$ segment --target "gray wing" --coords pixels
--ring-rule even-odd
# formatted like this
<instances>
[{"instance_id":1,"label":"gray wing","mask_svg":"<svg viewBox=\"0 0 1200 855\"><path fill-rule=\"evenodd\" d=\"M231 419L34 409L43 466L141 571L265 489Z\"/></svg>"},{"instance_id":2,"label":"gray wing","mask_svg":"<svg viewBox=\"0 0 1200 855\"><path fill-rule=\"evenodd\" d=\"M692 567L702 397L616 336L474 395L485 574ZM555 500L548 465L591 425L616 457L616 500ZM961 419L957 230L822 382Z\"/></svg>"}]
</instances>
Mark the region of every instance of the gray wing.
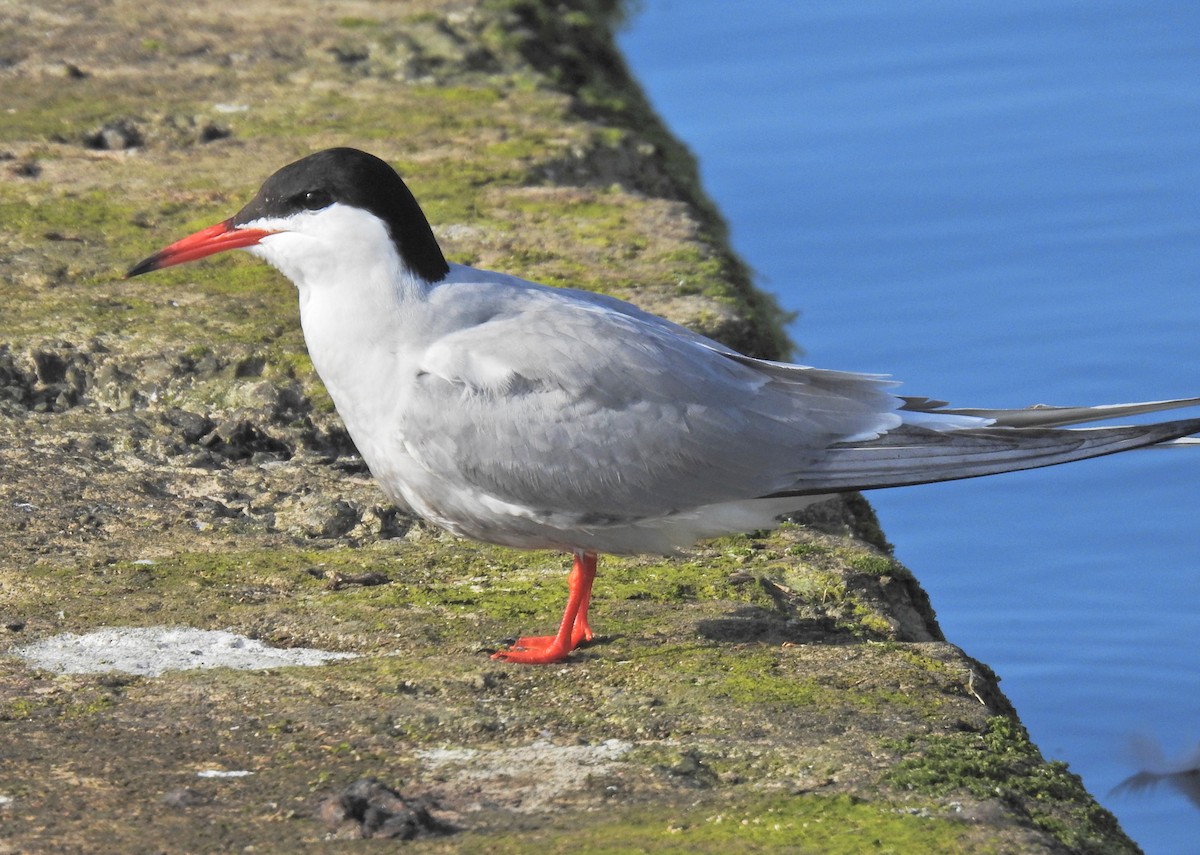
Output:
<instances>
[{"instance_id":1,"label":"gray wing","mask_svg":"<svg viewBox=\"0 0 1200 855\"><path fill-rule=\"evenodd\" d=\"M622 302L590 294L556 291L505 278L503 296L497 296L496 283L459 283L447 290L441 311L447 331L438 335L423 356L414 405L406 409L399 427L411 455L451 485L534 511L566 512L607 522L661 516L678 510L759 497L819 494L941 481L1051 465L1164 442L1200 431L1200 419L1137 427L1066 430L1049 427L1192 405L1200 399L1096 407L1011 410L951 409L932 399L895 397L887 391L892 384L878 376L831 371L752 359Z\"/></svg>"},{"instance_id":2,"label":"gray wing","mask_svg":"<svg viewBox=\"0 0 1200 855\"><path fill-rule=\"evenodd\" d=\"M455 285L456 306L490 305L469 324L439 337L423 356L414 405L406 409L399 427L410 453L438 476L458 479L460 486L529 508L571 512L613 520L658 516L682 509L764 495L786 489L833 443L878 436L901 423L894 411L900 403L881 378L762 362L731 353L693 333L679 335L673 325L624 305L516 289L500 300L484 289L488 299L474 299L470 285Z\"/></svg>"}]
</instances>

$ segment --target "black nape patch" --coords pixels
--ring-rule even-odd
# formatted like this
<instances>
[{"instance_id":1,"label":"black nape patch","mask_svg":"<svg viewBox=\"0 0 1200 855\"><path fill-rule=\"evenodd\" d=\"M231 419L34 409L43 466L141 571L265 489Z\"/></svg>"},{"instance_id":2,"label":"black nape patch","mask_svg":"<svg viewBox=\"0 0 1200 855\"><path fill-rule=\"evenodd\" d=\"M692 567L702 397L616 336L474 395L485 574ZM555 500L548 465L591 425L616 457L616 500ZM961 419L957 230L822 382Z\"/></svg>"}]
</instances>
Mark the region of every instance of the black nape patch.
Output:
<instances>
[{"instance_id":1,"label":"black nape patch","mask_svg":"<svg viewBox=\"0 0 1200 855\"><path fill-rule=\"evenodd\" d=\"M254 198L231 219L232 224L239 225L263 218L288 216L303 210L319 210L337 202L365 210L380 218L386 225L400 257L414 273L428 281L439 281L449 273L449 267L424 214L411 192L395 170L383 160L357 149L342 147L320 151L283 167L268 178Z\"/></svg>"}]
</instances>

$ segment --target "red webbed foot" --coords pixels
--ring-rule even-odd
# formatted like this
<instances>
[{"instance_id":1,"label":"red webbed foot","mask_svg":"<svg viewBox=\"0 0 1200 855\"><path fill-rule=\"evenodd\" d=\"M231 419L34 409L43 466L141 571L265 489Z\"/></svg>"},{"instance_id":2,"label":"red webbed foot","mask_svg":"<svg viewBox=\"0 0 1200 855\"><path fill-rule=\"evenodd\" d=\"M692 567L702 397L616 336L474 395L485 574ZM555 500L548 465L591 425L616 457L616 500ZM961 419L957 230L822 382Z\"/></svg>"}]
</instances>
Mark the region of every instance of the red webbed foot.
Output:
<instances>
[{"instance_id":1,"label":"red webbed foot","mask_svg":"<svg viewBox=\"0 0 1200 855\"><path fill-rule=\"evenodd\" d=\"M511 648L492 654L493 659L524 664L550 664L563 661L579 644L592 640L593 634L587 619L587 614L596 568L597 556L592 553L575 553L573 568L568 578L569 593L567 605L557 634L553 636L535 636L521 637Z\"/></svg>"}]
</instances>

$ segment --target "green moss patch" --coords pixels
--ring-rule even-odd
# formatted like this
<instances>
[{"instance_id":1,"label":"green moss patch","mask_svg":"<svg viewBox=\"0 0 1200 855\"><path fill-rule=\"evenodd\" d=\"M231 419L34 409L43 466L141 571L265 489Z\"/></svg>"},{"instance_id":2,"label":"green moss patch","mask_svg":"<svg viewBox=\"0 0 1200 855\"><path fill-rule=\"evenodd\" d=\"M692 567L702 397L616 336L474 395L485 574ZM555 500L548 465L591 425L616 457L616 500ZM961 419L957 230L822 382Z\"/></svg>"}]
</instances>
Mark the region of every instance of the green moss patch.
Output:
<instances>
[{"instance_id":1,"label":"green moss patch","mask_svg":"<svg viewBox=\"0 0 1200 855\"><path fill-rule=\"evenodd\" d=\"M1071 850L1101 853L1130 852L1126 842L1119 839L1119 828L1113 815L1087 798L1081 779L1060 762L1046 763L1022 726L1007 717L995 717L982 730L925 737L909 737L896 744L906 755L884 778L895 786L940 797L965 792L980 798L998 798L1018 807L1032 824L1052 834Z\"/></svg>"}]
</instances>

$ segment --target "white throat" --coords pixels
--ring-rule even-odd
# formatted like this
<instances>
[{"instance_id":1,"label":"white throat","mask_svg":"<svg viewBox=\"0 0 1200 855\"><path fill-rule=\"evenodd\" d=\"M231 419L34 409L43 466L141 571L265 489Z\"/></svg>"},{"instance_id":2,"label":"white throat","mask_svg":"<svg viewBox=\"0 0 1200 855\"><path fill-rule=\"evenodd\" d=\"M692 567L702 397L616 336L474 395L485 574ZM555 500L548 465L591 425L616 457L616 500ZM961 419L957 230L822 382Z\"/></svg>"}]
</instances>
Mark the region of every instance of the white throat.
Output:
<instances>
[{"instance_id":1,"label":"white throat","mask_svg":"<svg viewBox=\"0 0 1200 855\"><path fill-rule=\"evenodd\" d=\"M370 463L369 449L364 446L379 421L390 416L398 402L389 399L401 364L414 311L424 302L429 284L411 272L402 261L384 223L372 214L351 206L335 204L319 211L299 213L282 220L265 219L246 224L251 227L278 230L249 251L271 264L294 283L298 291L301 322L310 356L354 440Z\"/></svg>"}]
</instances>

